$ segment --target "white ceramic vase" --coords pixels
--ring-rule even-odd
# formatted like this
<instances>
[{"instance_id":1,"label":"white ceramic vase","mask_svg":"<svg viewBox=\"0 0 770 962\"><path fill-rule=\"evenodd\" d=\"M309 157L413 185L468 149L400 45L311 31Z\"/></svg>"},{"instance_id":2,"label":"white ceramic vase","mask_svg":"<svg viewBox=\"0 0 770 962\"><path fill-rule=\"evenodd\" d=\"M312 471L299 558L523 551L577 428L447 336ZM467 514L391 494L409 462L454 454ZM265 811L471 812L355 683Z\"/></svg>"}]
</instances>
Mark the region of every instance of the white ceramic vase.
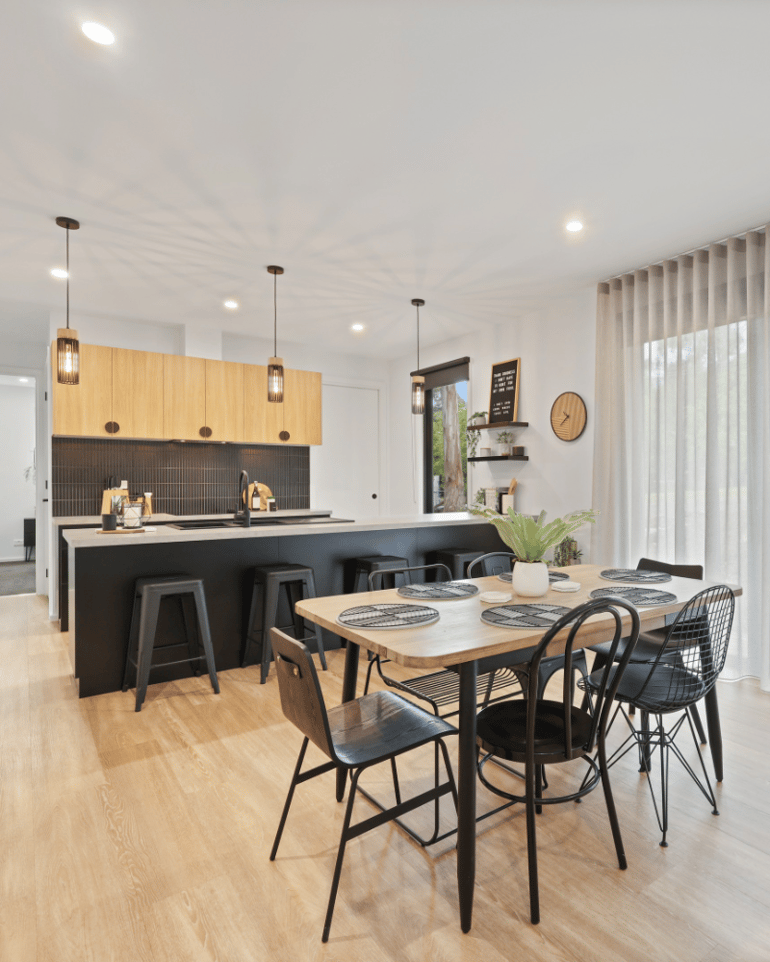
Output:
<instances>
[{"instance_id":1,"label":"white ceramic vase","mask_svg":"<svg viewBox=\"0 0 770 962\"><path fill-rule=\"evenodd\" d=\"M547 593L549 586L548 566L543 561L529 563L518 560L513 567L512 582L513 591L518 595L525 597L542 597Z\"/></svg>"}]
</instances>

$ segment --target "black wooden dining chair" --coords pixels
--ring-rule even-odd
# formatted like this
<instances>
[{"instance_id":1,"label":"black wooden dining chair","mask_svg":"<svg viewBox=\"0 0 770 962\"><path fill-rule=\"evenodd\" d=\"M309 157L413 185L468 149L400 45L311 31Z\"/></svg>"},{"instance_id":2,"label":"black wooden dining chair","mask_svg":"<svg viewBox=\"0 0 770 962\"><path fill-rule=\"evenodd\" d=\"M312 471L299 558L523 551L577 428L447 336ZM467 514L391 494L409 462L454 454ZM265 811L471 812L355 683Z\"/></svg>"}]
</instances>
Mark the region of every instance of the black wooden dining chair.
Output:
<instances>
[{"instance_id":1,"label":"black wooden dining chair","mask_svg":"<svg viewBox=\"0 0 770 962\"><path fill-rule=\"evenodd\" d=\"M444 737L457 733L453 726L392 691L377 691L327 710L309 648L273 627L271 639L276 664L282 712L304 736L270 856L272 862L276 856L296 786L319 775L341 768L351 773L351 780L322 936L323 943L328 940L347 841L392 820L400 824L400 816L450 793L457 809L457 792ZM434 741L442 753L447 775L446 781L408 800L402 800L395 759L402 754ZM365 769L386 761L391 763L396 804L351 826L351 818L360 775ZM302 767L310 741L328 757L329 761L303 772Z\"/></svg>"},{"instance_id":2,"label":"black wooden dining chair","mask_svg":"<svg viewBox=\"0 0 770 962\"><path fill-rule=\"evenodd\" d=\"M625 870L627 863L609 779L605 740L613 701L639 632L639 614L633 606L619 599L596 599L574 608L551 626L536 647L529 666L527 698L499 702L482 709L477 718L477 749L479 753L479 777L489 790L505 798L525 803L526 811L531 922L536 925L540 919L536 832L536 813L542 806L581 799L601 781L619 866ZM587 620L596 616L608 616L614 621L614 632L610 647L611 658L597 679L591 711L574 703L573 661L578 652L580 631ZM586 760L588 769L578 789L566 795L546 795L543 786L544 766L579 760ZM484 767L487 760L500 758L525 765L525 792L523 796L506 790L485 778ZM552 655L554 648L564 653L564 675L561 701L541 699L539 689L539 672L542 661ZM613 661L624 633L628 639L621 662L614 666ZM621 618L630 616L630 632L624 631Z\"/></svg>"},{"instance_id":3,"label":"black wooden dining chair","mask_svg":"<svg viewBox=\"0 0 770 962\"><path fill-rule=\"evenodd\" d=\"M609 763L614 764L634 747L638 748L642 769L646 774L659 827L662 833L661 846L667 847L669 773L669 753L673 752L712 806L712 813L718 815L716 799L698 743L697 733L688 709L712 690L725 663L734 614L735 596L727 585L719 585L697 593L682 609L667 629L663 644L657 647L655 657L645 662L630 661L614 697L620 703L612 720L621 712L630 730L629 736L613 754ZM703 774L702 781L675 742L686 720L689 726ZM661 802L659 808L652 782L651 759L656 749L659 753L661 785ZM626 703L642 712L642 725L638 729L624 707ZM600 676L592 674L586 684L591 691L595 690ZM666 719L677 712L680 716L666 726ZM653 728L648 721L651 715L656 723Z\"/></svg>"}]
</instances>

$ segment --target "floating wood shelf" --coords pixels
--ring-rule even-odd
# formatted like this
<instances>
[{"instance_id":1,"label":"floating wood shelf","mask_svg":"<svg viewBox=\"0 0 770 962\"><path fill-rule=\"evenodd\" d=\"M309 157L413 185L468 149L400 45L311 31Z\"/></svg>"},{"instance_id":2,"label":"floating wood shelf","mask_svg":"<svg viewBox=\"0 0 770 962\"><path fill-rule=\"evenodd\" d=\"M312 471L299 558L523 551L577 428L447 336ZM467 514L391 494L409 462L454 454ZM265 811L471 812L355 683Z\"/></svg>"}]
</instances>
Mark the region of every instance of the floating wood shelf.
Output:
<instances>
[{"instance_id":1,"label":"floating wood shelf","mask_svg":"<svg viewBox=\"0 0 770 962\"><path fill-rule=\"evenodd\" d=\"M509 460L518 461L528 461L529 457L525 455L504 455L500 456L484 456L468 457L467 462L494 461L504 461L502 460L511 461Z\"/></svg>"},{"instance_id":2,"label":"floating wood shelf","mask_svg":"<svg viewBox=\"0 0 770 962\"><path fill-rule=\"evenodd\" d=\"M466 430L473 430L498 429L510 427L525 428L529 426L529 422L516 422L501 422L489 423L478 425L469 425Z\"/></svg>"}]
</instances>

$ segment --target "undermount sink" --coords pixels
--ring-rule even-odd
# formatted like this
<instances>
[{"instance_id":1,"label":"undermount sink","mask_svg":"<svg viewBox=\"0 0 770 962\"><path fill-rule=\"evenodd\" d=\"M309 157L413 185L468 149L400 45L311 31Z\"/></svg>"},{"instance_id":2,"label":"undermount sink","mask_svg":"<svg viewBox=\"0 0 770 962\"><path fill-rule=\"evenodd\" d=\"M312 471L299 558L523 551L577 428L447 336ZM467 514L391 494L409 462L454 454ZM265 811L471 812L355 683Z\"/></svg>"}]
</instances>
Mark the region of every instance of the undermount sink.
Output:
<instances>
[{"instance_id":1,"label":"undermount sink","mask_svg":"<svg viewBox=\"0 0 770 962\"><path fill-rule=\"evenodd\" d=\"M166 525L170 527L183 530L210 529L214 529L243 527L243 525L233 520L219 519L197 519L195 520L185 520Z\"/></svg>"}]
</instances>

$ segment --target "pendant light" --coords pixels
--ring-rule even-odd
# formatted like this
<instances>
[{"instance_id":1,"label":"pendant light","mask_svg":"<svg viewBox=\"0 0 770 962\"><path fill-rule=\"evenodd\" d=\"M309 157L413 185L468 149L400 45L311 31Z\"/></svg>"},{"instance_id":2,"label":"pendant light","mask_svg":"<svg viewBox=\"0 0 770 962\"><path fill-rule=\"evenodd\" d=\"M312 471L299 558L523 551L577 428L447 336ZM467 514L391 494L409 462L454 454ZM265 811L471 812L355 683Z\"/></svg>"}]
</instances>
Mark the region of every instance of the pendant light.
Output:
<instances>
[{"instance_id":1,"label":"pendant light","mask_svg":"<svg viewBox=\"0 0 770 962\"><path fill-rule=\"evenodd\" d=\"M412 413L416 415L423 415L425 408L425 378L417 373L412 376ZM425 304L424 299L415 298L410 302L416 307L417 313L417 371L420 367L419 342L419 308Z\"/></svg>"},{"instance_id":2,"label":"pendant light","mask_svg":"<svg viewBox=\"0 0 770 962\"><path fill-rule=\"evenodd\" d=\"M284 380L283 359L277 356L277 275L284 274L284 270L281 266L269 265L266 270L274 276L274 356L269 358L268 367L268 402L283 403Z\"/></svg>"},{"instance_id":3,"label":"pendant light","mask_svg":"<svg viewBox=\"0 0 770 962\"><path fill-rule=\"evenodd\" d=\"M80 226L78 221L69 217L56 217L57 225L66 229L66 329L57 329L57 380L59 384L74 385L79 384L79 354L78 331L69 328L69 230L77 230Z\"/></svg>"}]
</instances>

